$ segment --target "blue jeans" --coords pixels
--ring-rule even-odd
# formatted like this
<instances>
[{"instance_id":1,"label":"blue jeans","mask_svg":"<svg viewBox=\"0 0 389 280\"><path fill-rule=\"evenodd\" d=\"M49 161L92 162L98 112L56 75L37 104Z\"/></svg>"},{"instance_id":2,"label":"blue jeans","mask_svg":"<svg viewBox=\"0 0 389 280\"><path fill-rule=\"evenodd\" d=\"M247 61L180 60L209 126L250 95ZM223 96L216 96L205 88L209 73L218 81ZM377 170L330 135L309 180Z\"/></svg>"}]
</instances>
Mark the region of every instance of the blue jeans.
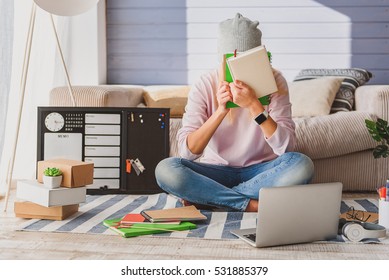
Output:
<instances>
[{"instance_id":1,"label":"blue jeans","mask_svg":"<svg viewBox=\"0 0 389 280\"><path fill-rule=\"evenodd\" d=\"M193 203L233 209L244 212L251 198L258 200L259 190L263 187L272 187L305 184L309 183L313 176L314 167L311 159L301 153L291 152L287 152L273 160L241 168L200 163L180 158L167 158L163 160L157 165L155 173L158 185L165 191L171 194L184 199Z\"/></svg>"}]
</instances>

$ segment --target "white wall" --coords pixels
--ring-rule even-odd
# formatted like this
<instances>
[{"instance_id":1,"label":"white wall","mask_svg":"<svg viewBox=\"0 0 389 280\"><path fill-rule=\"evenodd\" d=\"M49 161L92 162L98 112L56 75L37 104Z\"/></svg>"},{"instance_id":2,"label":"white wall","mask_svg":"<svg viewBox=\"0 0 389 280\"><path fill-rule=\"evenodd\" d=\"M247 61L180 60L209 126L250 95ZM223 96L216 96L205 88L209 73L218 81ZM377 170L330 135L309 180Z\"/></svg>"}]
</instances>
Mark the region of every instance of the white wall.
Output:
<instances>
[{"instance_id":1,"label":"white wall","mask_svg":"<svg viewBox=\"0 0 389 280\"><path fill-rule=\"evenodd\" d=\"M224 19L231 18L238 12L253 20L258 20L263 34L263 42L273 54L273 65L284 72L289 81L303 68L338 68L357 67L369 69L375 75L370 83L389 84L389 7L389 0L260 0L149 0L107 0L107 12L108 82L130 84L181 84L192 83L200 74L216 66L216 40L218 23Z\"/></svg>"},{"instance_id":2,"label":"white wall","mask_svg":"<svg viewBox=\"0 0 389 280\"><path fill-rule=\"evenodd\" d=\"M0 0L0 63L0 129L0 157L2 153L5 134L4 132L5 128L5 124L9 91L10 87L11 72L12 64L12 49L13 27L13 14L14 6L13 2L5 0Z\"/></svg>"},{"instance_id":3,"label":"white wall","mask_svg":"<svg viewBox=\"0 0 389 280\"><path fill-rule=\"evenodd\" d=\"M48 14L38 7L37 12L29 66L21 124L12 179L34 179L36 170L37 132L37 106L49 106L49 92L53 87L66 85L64 71L56 47L55 39ZM105 1L101 0L97 7L83 14L73 17L54 17L65 59L73 85L89 85L106 83L106 56L105 23ZM0 194L5 192L9 164L12 154L16 132L18 111L20 99L20 84L24 54L32 4L32 0L20 0L14 2L14 32L12 66L11 86L8 107L5 135L4 149L0 163Z\"/></svg>"},{"instance_id":4,"label":"white wall","mask_svg":"<svg viewBox=\"0 0 389 280\"><path fill-rule=\"evenodd\" d=\"M87 12L73 17L57 17L58 24L57 25L59 36L63 50L66 64L70 74L71 83L74 85L96 85L106 83L106 30L106 15L105 17L106 8L104 0L100 0L97 5ZM54 83L54 86L59 86L66 85L65 77L59 55L56 58L57 66L57 70Z\"/></svg>"}]
</instances>

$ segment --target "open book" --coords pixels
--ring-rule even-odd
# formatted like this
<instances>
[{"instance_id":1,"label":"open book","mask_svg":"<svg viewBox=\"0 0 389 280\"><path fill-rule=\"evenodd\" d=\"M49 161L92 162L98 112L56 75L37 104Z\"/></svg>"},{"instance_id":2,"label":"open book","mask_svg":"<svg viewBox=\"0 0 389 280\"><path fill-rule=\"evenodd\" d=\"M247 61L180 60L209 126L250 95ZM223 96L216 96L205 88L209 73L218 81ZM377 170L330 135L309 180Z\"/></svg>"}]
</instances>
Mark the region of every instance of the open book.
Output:
<instances>
[{"instance_id":1,"label":"open book","mask_svg":"<svg viewBox=\"0 0 389 280\"><path fill-rule=\"evenodd\" d=\"M262 45L244 52L240 53L239 52L235 58L232 54L227 54L225 58L226 59L225 80L229 82L239 80L250 86L254 91L263 105L268 105L268 96L278 90L266 48ZM239 107L236 104L229 102L227 108Z\"/></svg>"}]
</instances>

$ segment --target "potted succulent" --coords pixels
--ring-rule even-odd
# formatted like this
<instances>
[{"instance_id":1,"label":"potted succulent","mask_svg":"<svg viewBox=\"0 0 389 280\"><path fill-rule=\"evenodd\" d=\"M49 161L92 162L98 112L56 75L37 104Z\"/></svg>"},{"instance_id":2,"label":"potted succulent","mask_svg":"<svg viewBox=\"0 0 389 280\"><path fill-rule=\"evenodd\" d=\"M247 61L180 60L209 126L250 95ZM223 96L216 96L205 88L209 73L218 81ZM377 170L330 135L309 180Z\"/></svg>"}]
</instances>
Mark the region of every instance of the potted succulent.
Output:
<instances>
[{"instance_id":1,"label":"potted succulent","mask_svg":"<svg viewBox=\"0 0 389 280\"><path fill-rule=\"evenodd\" d=\"M365 121L366 127L367 127L369 132L373 139L380 143L381 144L377 145L373 151L373 154L374 158L378 158L382 157L385 158L389 156L389 129L388 122L380 118L377 118L377 121L374 121L366 119Z\"/></svg>"},{"instance_id":2,"label":"potted succulent","mask_svg":"<svg viewBox=\"0 0 389 280\"><path fill-rule=\"evenodd\" d=\"M58 168L55 167L51 168L49 167L45 169L43 173L43 182L46 187L51 188L56 188L60 187L62 180L62 171Z\"/></svg>"}]
</instances>

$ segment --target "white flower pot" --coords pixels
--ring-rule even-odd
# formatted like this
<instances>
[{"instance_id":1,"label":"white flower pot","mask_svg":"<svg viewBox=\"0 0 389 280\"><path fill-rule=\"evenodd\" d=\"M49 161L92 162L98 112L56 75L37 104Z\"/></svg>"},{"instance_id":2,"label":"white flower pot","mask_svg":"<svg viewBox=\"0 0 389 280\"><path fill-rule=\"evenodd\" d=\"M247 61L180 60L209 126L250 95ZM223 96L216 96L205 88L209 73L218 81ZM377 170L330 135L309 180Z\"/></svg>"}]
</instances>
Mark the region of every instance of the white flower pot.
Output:
<instances>
[{"instance_id":1,"label":"white flower pot","mask_svg":"<svg viewBox=\"0 0 389 280\"><path fill-rule=\"evenodd\" d=\"M61 184L62 180L62 175L60 176L56 176L54 177L43 175L43 182L45 186L52 189L55 188L59 188Z\"/></svg>"}]
</instances>

